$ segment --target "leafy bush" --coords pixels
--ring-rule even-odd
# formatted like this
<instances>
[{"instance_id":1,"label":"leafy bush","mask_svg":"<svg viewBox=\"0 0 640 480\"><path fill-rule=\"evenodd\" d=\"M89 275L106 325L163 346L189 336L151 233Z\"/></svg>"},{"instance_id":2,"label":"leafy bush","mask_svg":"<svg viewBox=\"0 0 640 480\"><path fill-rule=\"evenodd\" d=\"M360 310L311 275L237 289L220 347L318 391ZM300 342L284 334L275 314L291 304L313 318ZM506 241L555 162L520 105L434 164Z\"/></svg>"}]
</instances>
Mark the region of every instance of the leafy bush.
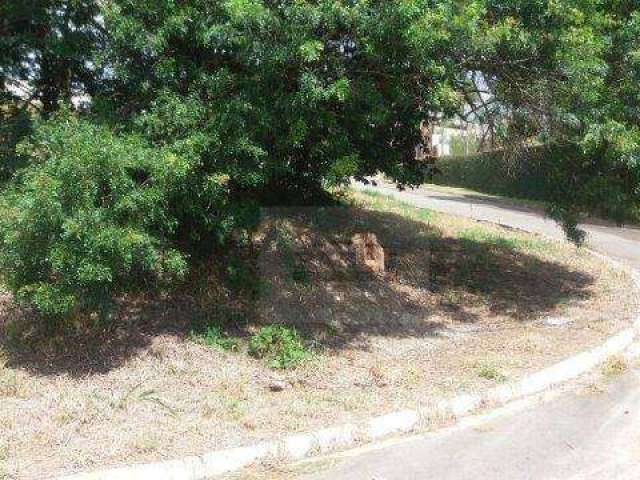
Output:
<instances>
[{"instance_id":1,"label":"leafy bush","mask_svg":"<svg viewBox=\"0 0 640 480\"><path fill-rule=\"evenodd\" d=\"M309 356L309 352L306 348L302 339L294 328L287 327L282 325L270 325L260 329L260 331L251 338L249 346L249 353L256 358L266 358L269 362L269 366L273 368L282 369L292 368L298 365Z\"/></svg>"},{"instance_id":2,"label":"leafy bush","mask_svg":"<svg viewBox=\"0 0 640 480\"><path fill-rule=\"evenodd\" d=\"M487 380L491 380L500 383L507 381L508 377L497 365L492 362L485 361L478 364L477 369L477 373L479 377Z\"/></svg>"},{"instance_id":3,"label":"leafy bush","mask_svg":"<svg viewBox=\"0 0 640 480\"><path fill-rule=\"evenodd\" d=\"M176 222L167 212L173 183L181 175L180 160L170 152L148 148L141 139L115 135L106 129L63 114L39 126L31 139L19 146L19 153L28 160L28 166L18 172L15 179L0 197L0 268L8 286L19 301L34 306L43 314L55 317L65 317L76 311L105 312L113 295L122 292L161 286L184 276L187 269L186 257L170 245Z\"/></svg>"},{"instance_id":4,"label":"leafy bush","mask_svg":"<svg viewBox=\"0 0 640 480\"><path fill-rule=\"evenodd\" d=\"M434 177L435 183L469 188L492 194L531 199L546 200L551 196L551 180L548 176L554 160L558 157L563 157L567 152L544 153L540 148L524 151L519 159L515 159L501 152L490 152L467 156L447 157L438 160L437 165L439 171Z\"/></svg>"},{"instance_id":5,"label":"leafy bush","mask_svg":"<svg viewBox=\"0 0 640 480\"><path fill-rule=\"evenodd\" d=\"M18 298L45 313L64 316L77 309L102 311L115 293L164 284L185 274L187 254L209 259L214 247L255 224L261 205L313 203L326 198L326 187L382 172L403 186L423 183L434 165L416 158L415 148L423 139L420 126L468 112L480 98L490 111L473 110L479 121L490 121L522 141L577 145L589 156L575 157L520 184L530 192L548 191L559 205L553 212L569 232L586 208L604 209L617 219L640 205L640 140L638 94L640 12L633 2L512 1L307 1L191 0L150 2L146 0L82 1L78 2L26 2L0 2L0 16L7 34L0 37L0 120L13 119L0 125L0 181L12 179L0 202L0 266ZM92 116L81 122L62 117L37 127L32 140L15 147L32 129L30 114L39 109L47 117L79 93L89 93ZM472 175L477 185L506 185L502 170L486 168L487 176ZM19 100L7 86L24 81L33 98ZM139 135L116 135L102 126L89 124L100 120ZM242 283L243 273L232 266L228 271L231 283ZM307 274L299 268L293 270L294 281L304 282ZM32 35L43 30L57 35Z\"/></svg>"},{"instance_id":6,"label":"leafy bush","mask_svg":"<svg viewBox=\"0 0 640 480\"><path fill-rule=\"evenodd\" d=\"M266 202L308 202L321 196L322 186L344 183L351 176L382 171L404 183L420 183L426 168L412 155L420 137L419 126L425 112L451 111L460 103L452 88L457 72L450 60L449 39L423 20L430 17L434 24L446 24L448 11L425 2L283 2L232 0L217 3L206 0L170 2L151 8L146 0L113 0L104 8L104 24L110 35L105 54L114 71L113 92L104 92L115 108L122 108L122 98L128 99L124 111L133 115L145 136L158 144L169 144L197 159L202 179L214 173L230 179L226 186L236 202L254 196Z\"/></svg>"}]
</instances>

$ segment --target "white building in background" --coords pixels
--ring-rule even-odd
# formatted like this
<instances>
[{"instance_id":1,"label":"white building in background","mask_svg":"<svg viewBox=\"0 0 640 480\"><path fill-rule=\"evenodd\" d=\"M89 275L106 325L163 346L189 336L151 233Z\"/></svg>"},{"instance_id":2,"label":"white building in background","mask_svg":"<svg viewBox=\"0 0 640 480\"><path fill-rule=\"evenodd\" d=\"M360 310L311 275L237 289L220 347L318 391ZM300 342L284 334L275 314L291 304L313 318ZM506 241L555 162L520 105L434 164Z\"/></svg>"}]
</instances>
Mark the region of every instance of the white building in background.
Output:
<instances>
[{"instance_id":1,"label":"white building in background","mask_svg":"<svg viewBox=\"0 0 640 480\"><path fill-rule=\"evenodd\" d=\"M484 127L479 124L460 123L459 125L453 126L435 126L432 136L432 145L435 156L440 157L454 155L467 155L475 153L477 150L478 144L483 135ZM457 143L457 151L454 151L454 143Z\"/></svg>"},{"instance_id":2,"label":"white building in background","mask_svg":"<svg viewBox=\"0 0 640 480\"><path fill-rule=\"evenodd\" d=\"M451 148L454 137L459 134L457 129L446 127L436 127L432 136L432 145L434 154L439 157L451 155Z\"/></svg>"}]
</instances>

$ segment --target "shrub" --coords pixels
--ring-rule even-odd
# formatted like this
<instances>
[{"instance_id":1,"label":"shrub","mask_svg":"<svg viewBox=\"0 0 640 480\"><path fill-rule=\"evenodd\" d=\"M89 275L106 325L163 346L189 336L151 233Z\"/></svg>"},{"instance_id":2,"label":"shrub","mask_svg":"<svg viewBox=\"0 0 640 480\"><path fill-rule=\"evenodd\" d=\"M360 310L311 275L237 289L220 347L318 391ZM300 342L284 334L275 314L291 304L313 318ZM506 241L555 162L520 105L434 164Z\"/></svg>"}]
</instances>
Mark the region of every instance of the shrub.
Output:
<instances>
[{"instance_id":1,"label":"shrub","mask_svg":"<svg viewBox=\"0 0 640 480\"><path fill-rule=\"evenodd\" d=\"M532 148L523 152L520 159L514 159L500 151L481 153L469 156L447 157L438 160L437 165L439 172L433 177L436 183L469 188L493 194L540 200L550 200L552 186L549 174L557 159L564 159L568 152L550 152L546 155L541 148Z\"/></svg>"},{"instance_id":2,"label":"shrub","mask_svg":"<svg viewBox=\"0 0 640 480\"><path fill-rule=\"evenodd\" d=\"M249 346L249 353L256 358L264 358L268 360L270 368L285 369L295 367L309 356L309 352L306 348L301 338L295 329L280 325L270 325L260 329L260 331L251 338Z\"/></svg>"},{"instance_id":3,"label":"shrub","mask_svg":"<svg viewBox=\"0 0 640 480\"><path fill-rule=\"evenodd\" d=\"M57 318L68 316L77 311L104 314L114 294L164 285L184 275L187 268L185 256L171 246L171 237L177 222L167 213L172 181L180 176L180 160L169 152L150 148L136 137L117 136L105 128L80 121L64 113L38 127L29 142L20 144L18 150L29 166L20 170L0 198L0 269L8 286L19 301L35 307L40 313Z\"/></svg>"}]
</instances>

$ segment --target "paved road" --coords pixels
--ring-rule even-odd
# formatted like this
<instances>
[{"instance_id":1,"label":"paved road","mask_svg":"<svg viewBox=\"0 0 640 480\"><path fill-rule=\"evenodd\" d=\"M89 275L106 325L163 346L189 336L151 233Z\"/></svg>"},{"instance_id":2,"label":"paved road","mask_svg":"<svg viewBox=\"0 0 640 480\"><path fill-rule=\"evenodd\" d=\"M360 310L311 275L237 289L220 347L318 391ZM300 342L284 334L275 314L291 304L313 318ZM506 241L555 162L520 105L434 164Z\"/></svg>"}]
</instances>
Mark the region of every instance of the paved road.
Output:
<instances>
[{"instance_id":1,"label":"paved road","mask_svg":"<svg viewBox=\"0 0 640 480\"><path fill-rule=\"evenodd\" d=\"M465 190L428 186L418 189L401 192L391 185L380 184L376 187L360 187L355 183L356 188L365 188L390 195L417 206L447 213L505 225L553 237L559 239L564 239L564 233L553 220L544 217L540 210L505 200ZM590 224L581 226L588 232L588 244L596 250L640 270L640 228L621 228L607 225Z\"/></svg>"},{"instance_id":2,"label":"paved road","mask_svg":"<svg viewBox=\"0 0 640 480\"><path fill-rule=\"evenodd\" d=\"M327 468L327 462L318 464L317 471L297 478L301 480L563 480L636 480L640 478L640 371L633 371L602 386L603 391L581 389L577 392L562 395L553 400L517 411L508 413L475 425L409 439L388 447L369 448L362 452L353 452L334 458L331 466ZM312 465L307 467L307 471L314 471Z\"/></svg>"},{"instance_id":3,"label":"paved road","mask_svg":"<svg viewBox=\"0 0 640 480\"><path fill-rule=\"evenodd\" d=\"M543 403L528 405L516 411L509 411L475 425L400 441L390 446L375 446L333 457L328 468L326 459L316 464L318 471L297 478L301 480L536 480L623 480L640 479L640 370L633 370L623 376L605 383L603 389L569 391ZM516 206L506 201L462 191L429 187L402 193L389 186L378 186L376 190L385 192L415 205L453 214L494 222L563 239L563 234L557 225L532 208ZM589 235L588 241L591 247L640 270L640 230L590 224L584 226Z\"/></svg>"}]
</instances>

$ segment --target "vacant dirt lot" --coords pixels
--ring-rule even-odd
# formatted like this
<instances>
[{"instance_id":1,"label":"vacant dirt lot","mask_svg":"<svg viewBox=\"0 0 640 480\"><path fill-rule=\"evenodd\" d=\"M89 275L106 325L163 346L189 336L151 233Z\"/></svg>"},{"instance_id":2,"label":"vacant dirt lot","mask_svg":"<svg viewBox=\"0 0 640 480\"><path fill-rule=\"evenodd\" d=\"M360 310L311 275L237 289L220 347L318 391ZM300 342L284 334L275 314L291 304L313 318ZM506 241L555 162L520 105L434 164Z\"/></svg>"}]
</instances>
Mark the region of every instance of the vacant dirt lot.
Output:
<instances>
[{"instance_id":1,"label":"vacant dirt lot","mask_svg":"<svg viewBox=\"0 0 640 480\"><path fill-rule=\"evenodd\" d=\"M403 408L413 408L460 390L473 391L511 380L600 342L604 337L628 325L637 295L628 276L569 244L553 243L532 235L416 209L380 196L356 195L353 207L316 209L283 209L268 211L243 261L225 266L229 281L220 284L220 268L204 265L184 291L169 297L122 299L113 321L106 325L76 326L61 333L47 328L14 306L9 295L3 296L0 347L0 478L32 479L129 463L163 460L251 442L294 431L303 431ZM251 338L262 326L276 323L294 327L304 340L305 358L296 369L274 370L267 361L247 354ZM355 265L351 237L361 232L374 233L386 251L386 274L373 275Z\"/></svg>"}]
</instances>

